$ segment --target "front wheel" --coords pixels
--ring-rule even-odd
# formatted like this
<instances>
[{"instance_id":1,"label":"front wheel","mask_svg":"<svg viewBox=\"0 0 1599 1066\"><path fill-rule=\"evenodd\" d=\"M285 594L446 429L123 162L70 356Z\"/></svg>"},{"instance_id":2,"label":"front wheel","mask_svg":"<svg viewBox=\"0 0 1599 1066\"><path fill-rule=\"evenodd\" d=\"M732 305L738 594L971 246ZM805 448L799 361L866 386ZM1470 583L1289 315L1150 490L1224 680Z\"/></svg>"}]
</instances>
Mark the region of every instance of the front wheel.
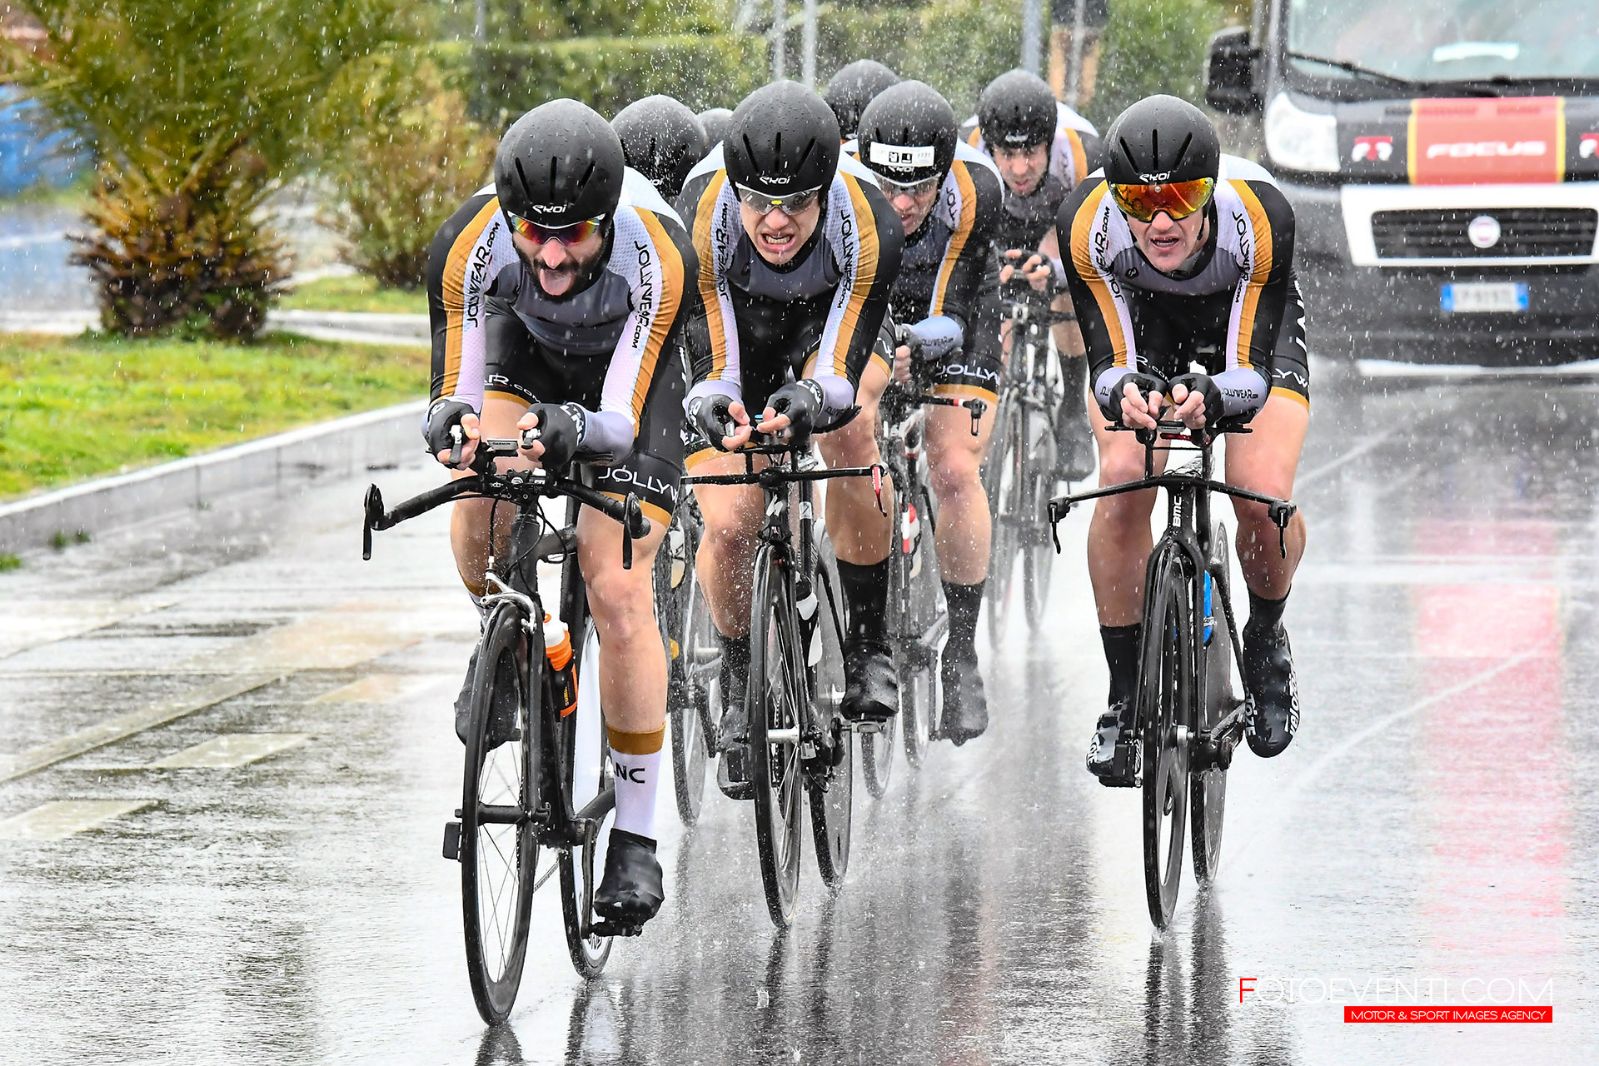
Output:
<instances>
[{"instance_id":1,"label":"front wheel","mask_svg":"<svg viewBox=\"0 0 1599 1066\"><path fill-rule=\"evenodd\" d=\"M1055 555L1046 515L1046 509L1054 488L1057 453L1053 426L1044 411L1030 411L1027 420L1027 434L1031 455L1026 470L1019 539L1023 548L1023 576L1025 609L1030 628L1036 633L1042 625Z\"/></svg>"},{"instance_id":2,"label":"front wheel","mask_svg":"<svg viewBox=\"0 0 1599 1066\"><path fill-rule=\"evenodd\" d=\"M1233 710L1237 702L1232 685L1233 650L1224 601L1228 585L1225 576L1229 573L1230 557L1225 527L1217 522L1212 545L1212 572L1223 575L1223 581L1212 579L1207 588L1201 579L1204 615L1211 631L1205 635L1203 697L1199 705L1198 729L1206 734ZM1225 766L1211 766L1191 773L1190 798L1193 863L1197 882L1203 886L1211 883L1219 872L1227 783Z\"/></svg>"},{"instance_id":3,"label":"front wheel","mask_svg":"<svg viewBox=\"0 0 1599 1066\"><path fill-rule=\"evenodd\" d=\"M508 1017L516 997L524 965L538 850L528 815L539 795L536 747L538 703L528 699L528 691L538 691L536 670L530 680L521 612L511 604L502 604L491 614L480 642L473 680L461 810L459 846L465 942L470 984L477 1009L486 1023L494 1025ZM514 738L496 745L490 735L496 708L503 712L508 705L516 707Z\"/></svg>"},{"instance_id":4,"label":"front wheel","mask_svg":"<svg viewBox=\"0 0 1599 1066\"><path fill-rule=\"evenodd\" d=\"M804 787L798 739L804 717L803 658L799 654L794 612L781 563L771 546L762 546L756 557L750 635L751 662L746 696L750 752L749 769L763 886L771 919L782 930L791 925L796 905L802 853L802 798Z\"/></svg>"},{"instance_id":5,"label":"front wheel","mask_svg":"<svg viewBox=\"0 0 1599 1066\"><path fill-rule=\"evenodd\" d=\"M821 748L806 773L812 827L819 871L824 883L836 891L842 886L850 859L854 776L854 734L840 714L845 688L842 627L844 606L835 555L824 535L816 546L817 569L808 603L800 605L801 628L809 636L805 643L810 682L811 723L831 739L834 749L830 759ZM892 753L891 743L884 743L887 755Z\"/></svg>"},{"instance_id":6,"label":"front wheel","mask_svg":"<svg viewBox=\"0 0 1599 1066\"><path fill-rule=\"evenodd\" d=\"M991 563L987 586L987 617L990 642L996 649L1002 644L1007 625L1012 580L1020 547L1019 532L1023 506L1020 498L1027 453L1022 438L1022 408L1014 398L1002 398L996 419L991 448L983 468L982 482L991 512Z\"/></svg>"},{"instance_id":7,"label":"front wheel","mask_svg":"<svg viewBox=\"0 0 1599 1066\"><path fill-rule=\"evenodd\" d=\"M1188 798L1188 751L1195 720L1193 707L1192 636L1189 625L1188 583L1180 557L1174 552L1162 553L1157 549L1158 564L1151 566L1144 627L1143 667L1139 687L1139 716L1143 750L1143 847L1147 902L1153 923L1164 931L1176 906L1181 877Z\"/></svg>"},{"instance_id":8,"label":"front wheel","mask_svg":"<svg viewBox=\"0 0 1599 1066\"><path fill-rule=\"evenodd\" d=\"M599 644L591 621L585 628L578 674L579 697L577 711L560 719L555 727L560 745L557 755L565 793L576 812L592 804L595 821L588 844L562 850L560 864L564 928L571 958L578 973L585 978L598 976L608 961L613 939L592 934L595 919L592 902L605 861L610 829L614 823L614 781L599 695Z\"/></svg>"},{"instance_id":9,"label":"front wheel","mask_svg":"<svg viewBox=\"0 0 1599 1066\"><path fill-rule=\"evenodd\" d=\"M710 716L710 685L714 671L719 668L719 650L694 564L695 532L687 520L681 520L681 525L673 531L674 540L656 556L668 559L665 575L669 588L666 598L676 607L674 612L663 617L669 666L668 711L671 726L674 791L679 817L686 826L696 825L703 804L709 752L707 724Z\"/></svg>"}]
</instances>

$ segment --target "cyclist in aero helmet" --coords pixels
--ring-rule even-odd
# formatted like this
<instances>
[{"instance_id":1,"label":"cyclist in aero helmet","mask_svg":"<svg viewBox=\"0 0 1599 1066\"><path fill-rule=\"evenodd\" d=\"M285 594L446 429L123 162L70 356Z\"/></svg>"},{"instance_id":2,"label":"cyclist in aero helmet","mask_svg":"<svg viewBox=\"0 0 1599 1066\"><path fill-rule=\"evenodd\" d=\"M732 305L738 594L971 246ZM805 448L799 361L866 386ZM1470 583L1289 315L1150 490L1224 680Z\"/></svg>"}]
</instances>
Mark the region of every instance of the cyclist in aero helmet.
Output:
<instances>
[{"instance_id":1,"label":"cyclist in aero helmet","mask_svg":"<svg viewBox=\"0 0 1599 1066\"><path fill-rule=\"evenodd\" d=\"M718 144L725 138L727 127L732 115L732 110L725 108L711 108L699 113L698 117L706 134L708 150Z\"/></svg>"},{"instance_id":2,"label":"cyclist in aero helmet","mask_svg":"<svg viewBox=\"0 0 1599 1066\"><path fill-rule=\"evenodd\" d=\"M865 108L876 95L899 82L899 77L889 68L876 60L862 59L848 64L838 70L829 81L822 94L837 119L841 137L845 142L857 136L860 118Z\"/></svg>"},{"instance_id":3,"label":"cyclist in aero helmet","mask_svg":"<svg viewBox=\"0 0 1599 1066\"><path fill-rule=\"evenodd\" d=\"M894 321L909 324L910 344L896 349L896 379L907 381L912 357L927 362L935 396L980 397L988 402L976 436L965 408L927 407L926 434L932 485L939 501L936 547L949 614L949 635L941 663L943 710L941 732L959 745L985 731L989 717L975 646L975 630L988 568L991 533L990 512L979 471L991 435L1001 369L997 309L992 291L993 243L1002 210L1002 187L997 170L986 155L959 141L956 116L942 95L921 81L903 81L875 96L862 115L858 146L861 161L876 175L906 235L900 274L890 293Z\"/></svg>"},{"instance_id":4,"label":"cyclist in aero helmet","mask_svg":"<svg viewBox=\"0 0 1599 1066\"><path fill-rule=\"evenodd\" d=\"M479 438L515 438L520 430L537 428L540 438L507 465L564 470L574 459L591 467L596 488L617 496L637 490L654 527L634 548L644 556L631 571L621 566L622 527L598 511L582 510L577 525L578 555L594 619L607 643L598 685L616 773L616 816L594 909L621 924L638 925L654 915L664 898L652 824L664 722L667 667L654 613L651 560L675 503L681 456L682 371L671 363L677 322L693 299L694 252L678 217L641 175L625 169L621 141L601 116L574 100L556 100L529 111L505 133L495 158L494 184L477 192L439 229L429 251L428 288L433 341L431 400L423 429L431 453L447 464L456 435L463 439L462 465L470 463ZM468 500L455 504L450 535L458 569L479 608L486 557L506 552L511 515L501 507L491 536L491 500ZM464 735L466 699L457 702L457 732Z\"/></svg>"},{"instance_id":5,"label":"cyclist in aero helmet","mask_svg":"<svg viewBox=\"0 0 1599 1066\"><path fill-rule=\"evenodd\" d=\"M1092 125L1056 99L1048 85L1035 74L1016 69L996 77L980 94L978 112L964 130L967 142L992 156L1007 187L999 241L1002 254L1001 281L1006 284L1017 270L1054 312L1070 312L1070 301L1058 291L1065 281L1053 230L1055 215L1065 196L1098 165L1099 140ZM1093 468L1093 449L1090 431L1079 415L1087 378L1082 341L1074 322L1057 323L1051 331L1061 364L1066 394L1056 418L1058 475L1063 481L1086 476Z\"/></svg>"},{"instance_id":6,"label":"cyclist in aero helmet","mask_svg":"<svg viewBox=\"0 0 1599 1066\"><path fill-rule=\"evenodd\" d=\"M737 107L720 154L713 152L692 171L679 201L696 244L703 313L692 319L688 341L693 378L686 407L692 433L686 461L696 475L743 471L743 457L725 454L749 442L751 433L814 433L828 466L870 465L879 459L875 433L878 399L887 382L891 348L879 341L890 290L900 267L901 227L866 169L841 154L837 119L818 95L789 80L756 90ZM837 554L847 613L843 712L852 718L886 718L898 710L897 685L885 628L890 526L867 479L843 479L828 486L825 523ZM696 559L722 645L725 695L744 692L749 662L750 575L764 500L759 487L696 485L706 535ZM726 793L749 795L742 759L747 730L742 700L733 697L724 709L718 781ZM834 429L853 404L861 415Z\"/></svg>"},{"instance_id":7,"label":"cyclist in aero helmet","mask_svg":"<svg viewBox=\"0 0 1599 1066\"><path fill-rule=\"evenodd\" d=\"M709 147L704 129L698 118L683 104L668 95L653 95L634 102L617 114L611 123L621 142L627 165L643 174L668 201L675 200L689 171L706 153Z\"/></svg>"},{"instance_id":8,"label":"cyclist in aero helmet","mask_svg":"<svg viewBox=\"0 0 1599 1066\"><path fill-rule=\"evenodd\" d=\"M1136 480L1143 474L1144 449L1132 434L1106 432L1105 419L1135 428L1154 428L1157 418L1178 418L1195 429L1216 421L1249 422L1253 433L1226 439L1225 479L1229 485L1289 499L1310 416L1302 304L1292 269L1293 212L1269 174L1256 164L1221 154L1216 129L1200 110L1172 96L1152 96L1129 107L1107 131L1105 173L1080 185L1059 210L1058 241L1070 254L1069 287L1093 365L1094 421L1102 486ZM1257 755L1276 756L1292 741L1299 716L1293 665L1281 615L1307 537L1302 509L1291 521L1280 551L1278 530L1262 505L1234 499L1237 556L1249 590L1250 614L1242 633L1244 682L1256 705L1245 736ZM1111 679L1109 706L1090 746L1089 769L1111 784L1131 781L1128 744L1119 742L1122 717L1135 693L1142 610L1142 574L1151 548L1152 491L1099 500L1089 533L1089 567Z\"/></svg>"}]
</instances>

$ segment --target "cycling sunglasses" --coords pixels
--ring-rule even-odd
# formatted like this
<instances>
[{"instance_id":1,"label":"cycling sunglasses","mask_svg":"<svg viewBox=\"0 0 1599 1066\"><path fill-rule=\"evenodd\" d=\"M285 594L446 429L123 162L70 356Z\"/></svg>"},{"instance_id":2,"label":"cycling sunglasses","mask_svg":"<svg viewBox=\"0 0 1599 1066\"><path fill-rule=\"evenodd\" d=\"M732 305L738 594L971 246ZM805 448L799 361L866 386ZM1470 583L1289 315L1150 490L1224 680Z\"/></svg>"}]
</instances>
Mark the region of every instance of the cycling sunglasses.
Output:
<instances>
[{"instance_id":1,"label":"cycling sunglasses","mask_svg":"<svg viewBox=\"0 0 1599 1066\"><path fill-rule=\"evenodd\" d=\"M596 233L607 218L605 213L586 220L559 226L547 226L505 210L505 214L515 234L537 243L556 241L567 247L580 243Z\"/></svg>"},{"instance_id":2,"label":"cycling sunglasses","mask_svg":"<svg viewBox=\"0 0 1599 1066\"><path fill-rule=\"evenodd\" d=\"M937 189L942 181L942 177L936 176L914 182L899 182L880 174L878 179L888 187L883 190L888 196L905 195L918 199L922 198Z\"/></svg>"},{"instance_id":3,"label":"cycling sunglasses","mask_svg":"<svg viewBox=\"0 0 1599 1066\"><path fill-rule=\"evenodd\" d=\"M1202 178L1189 181L1160 184L1111 184L1110 189L1113 200L1123 213L1136 220L1146 223L1151 222L1158 213L1165 212L1174 221L1181 220L1204 208L1211 201L1216 179Z\"/></svg>"},{"instance_id":4,"label":"cycling sunglasses","mask_svg":"<svg viewBox=\"0 0 1599 1066\"><path fill-rule=\"evenodd\" d=\"M781 210L786 214L792 215L806 209L816 201L823 186L781 195L773 195L744 187L735 185L735 191L742 204L764 215L774 210Z\"/></svg>"}]
</instances>

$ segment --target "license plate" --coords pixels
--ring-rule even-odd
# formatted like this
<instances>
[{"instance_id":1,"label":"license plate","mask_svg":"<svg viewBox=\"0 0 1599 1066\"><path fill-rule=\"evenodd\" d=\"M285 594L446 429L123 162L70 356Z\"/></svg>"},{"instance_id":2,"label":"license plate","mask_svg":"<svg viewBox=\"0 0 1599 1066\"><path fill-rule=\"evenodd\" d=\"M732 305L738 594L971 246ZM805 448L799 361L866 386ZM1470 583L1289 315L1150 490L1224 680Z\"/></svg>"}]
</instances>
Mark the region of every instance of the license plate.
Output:
<instances>
[{"instance_id":1,"label":"license plate","mask_svg":"<svg viewBox=\"0 0 1599 1066\"><path fill-rule=\"evenodd\" d=\"M1464 283L1444 283L1441 288L1441 309L1447 313L1524 312L1529 308L1529 292L1527 283L1468 282Z\"/></svg>"}]
</instances>

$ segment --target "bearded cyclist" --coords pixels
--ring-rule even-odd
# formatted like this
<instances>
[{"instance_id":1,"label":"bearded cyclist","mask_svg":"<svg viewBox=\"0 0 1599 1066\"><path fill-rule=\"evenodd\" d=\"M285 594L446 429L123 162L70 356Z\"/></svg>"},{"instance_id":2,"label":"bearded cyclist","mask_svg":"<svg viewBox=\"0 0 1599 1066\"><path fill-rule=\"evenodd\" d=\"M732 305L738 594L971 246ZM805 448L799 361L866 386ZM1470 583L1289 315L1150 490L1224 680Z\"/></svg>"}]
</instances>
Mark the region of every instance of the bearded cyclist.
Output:
<instances>
[{"instance_id":1,"label":"bearded cyclist","mask_svg":"<svg viewBox=\"0 0 1599 1066\"><path fill-rule=\"evenodd\" d=\"M889 294L899 270L902 237L898 223L867 170L841 155L837 119L818 95L789 80L760 88L738 105L720 153L714 151L691 174L680 201L697 251L703 312L689 324L693 379L686 408L691 431L687 463L694 474L741 472L745 459L731 454L750 440L752 432L803 436L812 432L829 467L877 464L877 403L888 379L891 349L879 342ZM890 526L868 479L842 479L827 488L825 523L837 555L847 613L843 713L851 719L884 719L898 712L897 681L885 627ZM719 785L735 798L749 795L742 758L748 730L742 698L749 670L750 577L765 501L759 486L695 486L705 526L696 564L723 647L725 709L720 734ZM855 405L860 415L836 428Z\"/></svg>"},{"instance_id":2,"label":"bearded cyclist","mask_svg":"<svg viewBox=\"0 0 1599 1066\"><path fill-rule=\"evenodd\" d=\"M689 172L709 150L705 129L694 113L676 99L663 95L653 95L631 103L614 117L612 126L620 139L627 165L643 174L668 202L675 201Z\"/></svg>"},{"instance_id":3,"label":"bearded cyclist","mask_svg":"<svg viewBox=\"0 0 1599 1066\"><path fill-rule=\"evenodd\" d=\"M636 491L653 524L649 535L635 543L635 567L621 568L621 524L595 510L582 509L577 524L578 556L593 618L606 651L598 680L616 778L615 822L594 907L604 918L639 925L657 913L664 896L652 825L664 727L666 664L654 613L651 562L675 503L681 460L681 370L669 365L675 327L694 297L695 253L676 214L638 173L625 170L621 142L601 116L574 100L556 100L530 111L509 128L496 151L493 185L477 192L441 227L430 249L428 285L433 338L432 399L424 426L429 452L448 464L457 432L462 439L460 478L482 437L509 438L536 427L539 438L507 465L564 471L574 459L593 466L596 488L618 497ZM479 608L493 513L495 554L507 552L512 515L488 500L465 500L454 505L450 535L459 573ZM465 734L466 689L457 703L457 733Z\"/></svg>"},{"instance_id":4,"label":"bearded cyclist","mask_svg":"<svg viewBox=\"0 0 1599 1066\"><path fill-rule=\"evenodd\" d=\"M936 545L949 617L949 637L942 656L943 715L941 732L958 745L985 732L988 722L986 698L975 647L975 631L989 565L991 518L979 471L991 434L1001 368L992 247L1003 208L999 173L987 156L959 141L956 116L941 93L919 81L902 81L876 96L862 114L858 150L861 161L875 173L906 235L901 270L890 294L895 322L907 323L911 344L895 349L895 377L907 382L911 357L931 362L934 395L983 398L988 403L976 436L966 408L929 407L926 433L932 486L939 501Z\"/></svg>"},{"instance_id":5,"label":"bearded cyclist","mask_svg":"<svg viewBox=\"0 0 1599 1066\"><path fill-rule=\"evenodd\" d=\"M842 140L847 142L857 137L861 117L867 105L879 94L901 80L890 67L874 60L862 59L848 64L836 71L821 94L837 119Z\"/></svg>"},{"instance_id":6,"label":"bearded cyclist","mask_svg":"<svg viewBox=\"0 0 1599 1066\"><path fill-rule=\"evenodd\" d=\"M1035 74L1014 69L994 79L981 93L977 113L963 132L968 143L992 156L1004 181L1006 193L999 245L1003 250L1002 285L1018 273L1054 311L1070 311L1070 299L1058 291L1066 282L1053 224L1061 203L1099 164L1100 143L1093 125L1055 98L1048 85ZM1094 459L1091 434L1079 415L1087 375L1082 336L1070 321L1056 324L1052 330L1066 392L1056 418L1058 479L1073 480L1091 473Z\"/></svg>"},{"instance_id":7,"label":"bearded cyclist","mask_svg":"<svg viewBox=\"0 0 1599 1066\"><path fill-rule=\"evenodd\" d=\"M1106 431L1104 421L1151 430L1162 416L1198 429L1220 420L1249 423L1253 433L1226 438L1225 482L1277 498L1290 498L1310 415L1303 307L1292 268L1294 221L1291 208L1265 169L1221 153L1216 129L1198 108L1170 96L1152 96L1129 107L1110 127L1104 176L1082 184L1060 209L1059 243L1070 249L1069 288L1093 363L1093 420L1099 450L1101 486L1132 482L1143 476L1144 449L1133 434ZM1281 621L1289 589L1307 539L1302 509L1282 536L1263 505L1234 499L1237 556L1248 587L1250 614L1242 633L1244 682L1256 705L1245 735L1257 756L1274 756L1286 748L1298 727L1299 711L1289 643ZM1150 516L1156 491L1099 499L1089 531L1088 560L1110 676L1110 708L1101 719L1088 755L1089 769L1110 784L1131 781L1127 744L1117 743L1136 692L1145 564L1152 547ZM1190 358L1204 359L1205 373L1191 373Z\"/></svg>"}]
</instances>

